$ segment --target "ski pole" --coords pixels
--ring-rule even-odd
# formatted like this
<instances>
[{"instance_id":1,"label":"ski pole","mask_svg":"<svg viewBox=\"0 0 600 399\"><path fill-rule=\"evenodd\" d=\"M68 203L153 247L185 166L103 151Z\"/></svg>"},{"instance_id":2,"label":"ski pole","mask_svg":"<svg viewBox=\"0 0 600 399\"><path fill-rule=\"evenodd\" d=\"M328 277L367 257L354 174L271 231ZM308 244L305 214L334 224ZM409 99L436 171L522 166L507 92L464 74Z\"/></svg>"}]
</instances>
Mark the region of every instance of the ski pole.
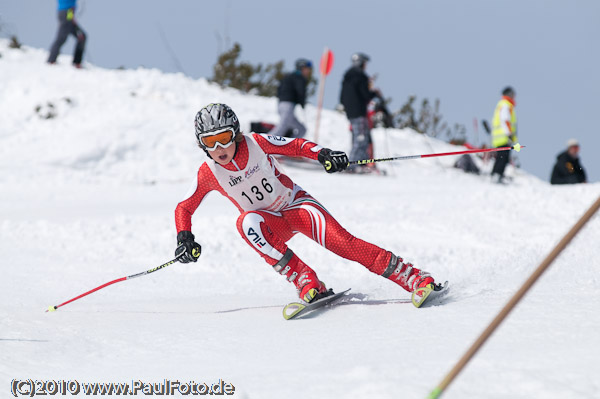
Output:
<instances>
[{"instance_id":1,"label":"ski pole","mask_svg":"<svg viewBox=\"0 0 600 399\"><path fill-rule=\"evenodd\" d=\"M425 154L419 155L401 156L388 158L370 159L351 161L347 165L360 165L378 162L382 162L400 160L404 160L424 158L436 157L452 155L456 155L474 153L489 152L504 151L513 149L518 152L519 152L521 148L525 148L525 146L521 146L518 142L515 145L503 147L486 149L477 149L454 152L440 153Z\"/></svg>"},{"instance_id":2,"label":"ski pole","mask_svg":"<svg viewBox=\"0 0 600 399\"><path fill-rule=\"evenodd\" d=\"M164 268L171 265L177 261L179 257L185 253L185 251L173 259L161 265L156 267L139 273L124 277L119 278L106 283L97 287L78 296L58 305L53 306L49 306L46 312L52 312L57 310L58 308L88 295L99 290L116 283L149 274Z\"/></svg>"},{"instance_id":3,"label":"ski pole","mask_svg":"<svg viewBox=\"0 0 600 399\"><path fill-rule=\"evenodd\" d=\"M551 264L600 208L600 196L553 249L513 296L499 313L451 370L442 381L429 395L427 399L439 399L447 387L452 382L491 335L520 301L544 272L548 269Z\"/></svg>"}]
</instances>

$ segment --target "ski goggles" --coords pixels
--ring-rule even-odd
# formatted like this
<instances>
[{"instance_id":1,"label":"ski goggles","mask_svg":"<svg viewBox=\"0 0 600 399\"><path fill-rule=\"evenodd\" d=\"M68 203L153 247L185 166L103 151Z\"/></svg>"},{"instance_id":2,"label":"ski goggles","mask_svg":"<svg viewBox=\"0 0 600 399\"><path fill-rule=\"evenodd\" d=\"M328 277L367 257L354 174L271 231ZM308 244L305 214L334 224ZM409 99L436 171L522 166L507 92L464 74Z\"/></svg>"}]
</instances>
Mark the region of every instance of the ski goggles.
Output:
<instances>
[{"instance_id":1,"label":"ski goggles","mask_svg":"<svg viewBox=\"0 0 600 399\"><path fill-rule=\"evenodd\" d=\"M200 137L200 141L203 147L205 147L208 151L212 151L216 150L217 146L224 148L228 148L234 141L234 133L232 129L228 128L228 129L215 132L206 133Z\"/></svg>"}]
</instances>

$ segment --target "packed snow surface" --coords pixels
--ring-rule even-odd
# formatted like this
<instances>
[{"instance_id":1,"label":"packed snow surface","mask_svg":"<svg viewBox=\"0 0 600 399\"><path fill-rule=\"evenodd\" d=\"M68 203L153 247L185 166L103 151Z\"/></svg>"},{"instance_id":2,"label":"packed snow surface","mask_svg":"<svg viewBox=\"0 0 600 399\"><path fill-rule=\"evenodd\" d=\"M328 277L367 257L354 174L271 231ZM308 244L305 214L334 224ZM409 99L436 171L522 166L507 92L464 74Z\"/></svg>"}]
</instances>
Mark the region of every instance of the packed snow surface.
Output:
<instances>
[{"instance_id":1,"label":"packed snow surface","mask_svg":"<svg viewBox=\"0 0 600 399\"><path fill-rule=\"evenodd\" d=\"M276 99L247 95L200 80L150 69L109 70L87 65L82 71L70 67L70 57L63 56L55 66L45 65L46 51L29 48L9 50L6 41L0 41L0 395L8 399L13 379L100 382L224 381L235 386L234 398L426 398L521 285L600 194L600 183L572 186L551 186L522 170L509 168L512 184L496 185L485 175L468 175L452 167L455 156L379 164L388 176L336 174L284 165L287 174L322 203L351 233L390 250L433 274L438 281L450 281L451 291L444 305L418 309L409 304L410 294L357 264L338 257L303 236L295 236L288 244L334 290L352 289L349 301L312 318L286 322L280 313L283 305L296 299L296 291L244 242L234 226L238 215L234 206L217 193L208 196L193 217L193 230L204 251L196 264L175 264L146 276L114 284L50 313L44 310L112 280L147 270L172 259L176 244L173 211L187 191L199 165L207 159L194 143L193 116L207 102L226 102L237 112L245 132L253 121L277 122ZM574 239L446 391L443 398L600 398L600 277L600 221L597 215ZM407 130L374 129L376 157L462 150ZM344 115L326 109L322 115L320 144L349 152L348 123ZM316 108L295 111L309 128L307 138L313 139ZM518 156L527 157L526 147Z\"/></svg>"}]
</instances>

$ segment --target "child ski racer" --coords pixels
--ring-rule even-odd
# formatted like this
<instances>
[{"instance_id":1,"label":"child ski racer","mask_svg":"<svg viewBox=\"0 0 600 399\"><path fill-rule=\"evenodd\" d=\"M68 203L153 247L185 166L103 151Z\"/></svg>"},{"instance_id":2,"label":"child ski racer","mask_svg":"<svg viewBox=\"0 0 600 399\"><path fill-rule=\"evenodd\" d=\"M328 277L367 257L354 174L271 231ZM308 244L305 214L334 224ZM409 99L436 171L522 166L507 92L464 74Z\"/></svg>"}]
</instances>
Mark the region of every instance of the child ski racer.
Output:
<instances>
[{"instance_id":1,"label":"child ski racer","mask_svg":"<svg viewBox=\"0 0 600 399\"><path fill-rule=\"evenodd\" d=\"M409 292L424 287L439 289L430 274L416 268L391 252L356 237L345 230L323 205L279 170L273 155L303 157L319 161L328 173L343 171L348 165L348 157L344 152L327 149L307 140L299 138L294 139L253 133L246 135L241 132L237 116L229 106L217 103L207 105L198 112L195 119L195 133L198 144L210 159L201 165L197 174L196 185L190 196L178 204L175 211L178 244L175 253L181 263L196 262L202 250L192 233L191 217L209 191L216 190L231 201L241 213L237 221L237 229L244 240L278 273L294 284L301 299L308 303L331 294L317 276L314 270L302 261L285 243L299 232L341 257L360 263L370 271L394 282Z\"/></svg>"}]
</instances>

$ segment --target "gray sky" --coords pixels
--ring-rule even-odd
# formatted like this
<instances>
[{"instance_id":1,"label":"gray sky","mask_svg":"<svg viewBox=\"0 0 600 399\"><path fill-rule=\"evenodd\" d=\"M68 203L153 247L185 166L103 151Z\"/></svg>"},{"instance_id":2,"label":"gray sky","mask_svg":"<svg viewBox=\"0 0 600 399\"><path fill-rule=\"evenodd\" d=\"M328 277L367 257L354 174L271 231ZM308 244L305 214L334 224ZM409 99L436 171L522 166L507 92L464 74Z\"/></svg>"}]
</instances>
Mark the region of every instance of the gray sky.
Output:
<instances>
[{"instance_id":1,"label":"gray sky","mask_svg":"<svg viewBox=\"0 0 600 399\"><path fill-rule=\"evenodd\" d=\"M517 109L520 143L528 147L518 155L523 168L547 181L556 155L564 149L567 139L574 137L582 143L581 158L590 181L600 181L600 132L595 121L600 108L600 2L593 0L522 0L490 1L486 0L340 1L223 0L219 1L181 0L79 0L78 20L89 37L85 59L101 67L155 67L168 72L183 70L188 76L210 78L217 54L236 41L242 45L242 59L254 63L268 63L283 59L290 70L297 57L306 57L317 63L326 45L335 53L335 65L326 82L325 107L333 109L338 99L341 79L353 52L361 51L372 57L366 72L379 75L376 84L391 101L390 110L396 111L410 94L441 100L441 112L447 122L465 124L470 140L476 142L473 119L490 119L503 87L511 84L517 91ZM4 31L16 34L25 45L48 49L57 30L56 0L2 0L0 16ZM61 51L71 54L74 42L70 38ZM479 123L479 140L489 140ZM160 31L175 55L171 55ZM402 154L402 148L390 150Z\"/></svg>"}]
</instances>

